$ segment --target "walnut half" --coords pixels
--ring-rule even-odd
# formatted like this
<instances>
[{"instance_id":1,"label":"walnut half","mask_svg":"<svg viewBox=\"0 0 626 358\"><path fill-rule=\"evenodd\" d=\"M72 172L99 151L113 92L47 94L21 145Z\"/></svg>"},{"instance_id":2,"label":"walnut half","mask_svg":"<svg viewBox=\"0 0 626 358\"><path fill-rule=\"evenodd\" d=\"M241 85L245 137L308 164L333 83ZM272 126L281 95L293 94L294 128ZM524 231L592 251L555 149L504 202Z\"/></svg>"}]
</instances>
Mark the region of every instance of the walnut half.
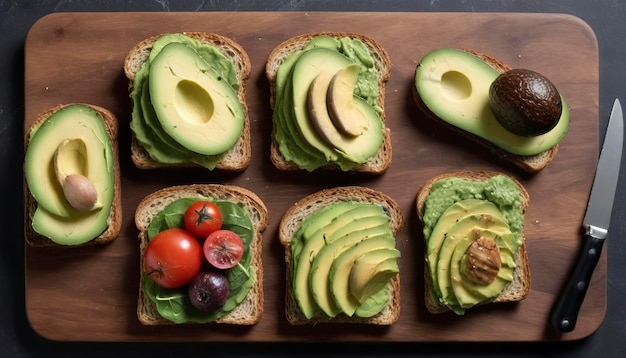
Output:
<instances>
[{"instance_id":1,"label":"walnut half","mask_svg":"<svg viewBox=\"0 0 626 358\"><path fill-rule=\"evenodd\" d=\"M468 279L477 284L483 285L487 285L494 281L501 267L501 259L499 249L494 240L486 237L480 237L469 246L464 257L463 266L463 272Z\"/></svg>"}]
</instances>

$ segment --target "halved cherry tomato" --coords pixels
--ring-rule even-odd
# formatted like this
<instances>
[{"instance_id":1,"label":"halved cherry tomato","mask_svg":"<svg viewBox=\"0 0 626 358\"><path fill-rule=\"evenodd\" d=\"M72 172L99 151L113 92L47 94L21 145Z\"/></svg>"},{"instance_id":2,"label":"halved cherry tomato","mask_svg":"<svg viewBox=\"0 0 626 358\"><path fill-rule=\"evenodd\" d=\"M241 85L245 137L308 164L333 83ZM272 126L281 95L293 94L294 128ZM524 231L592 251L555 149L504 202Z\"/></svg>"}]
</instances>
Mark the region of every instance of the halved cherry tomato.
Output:
<instances>
[{"instance_id":1,"label":"halved cherry tomato","mask_svg":"<svg viewBox=\"0 0 626 358\"><path fill-rule=\"evenodd\" d=\"M215 203L208 201L196 201L188 207L184 215L184 224L187 231L188 231L197 238L203 240L213 232L221 228L223 220L221 212L219 208Z\"/></svg>"},{"instance_id":2,"label":"halved cherry tomato","mask_svg":"<svg viewBox=\"0 0 626 358\"><path fill-rule=\"evenodd\" d=\"M198 240L185 230L178 228L172 228L163 231L156 235L147 245L144 254L143 269L145 274L149 276L158 285L165 288L176 288L184 285L191 281L196 274L200 271L203 258L203 253L202 248Z\"/></svg>"},{"instance_id":3,"label":"halved cherry tomato","mask_svg":"<svg viewBox=\"0 0 626 358\"><path fill-rule=\"evenodd\" d=\"M244 250L242 239L234 232L229 230L217 230L208 236L203 245L204 256L209 263L216 268L221 269L228 269L237 265L243 256Z\"/></svg>"}]
</instances>

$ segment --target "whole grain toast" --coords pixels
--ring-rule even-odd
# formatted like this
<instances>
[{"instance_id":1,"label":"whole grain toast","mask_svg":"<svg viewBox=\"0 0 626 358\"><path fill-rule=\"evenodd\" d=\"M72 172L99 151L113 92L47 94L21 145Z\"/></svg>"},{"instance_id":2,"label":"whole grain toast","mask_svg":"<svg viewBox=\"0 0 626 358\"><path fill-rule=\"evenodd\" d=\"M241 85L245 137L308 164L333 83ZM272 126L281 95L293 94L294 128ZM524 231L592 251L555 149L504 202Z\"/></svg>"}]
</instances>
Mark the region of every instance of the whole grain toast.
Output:
<instances>
[{"instance_id":1,"label":"whole grain toast","mask_svg":"<svg viewBox=\"0 0 626 358\"><path fill-rule=\"evenodd\" d=\"M536 155L526 156L516 155L502 149L488 141L448 123L435 115L426 105L421 98L415 85L412 85L412 92L414 100L418 108L438 124L483 147L497 158L523 170L529 173L535 173L540 171L548 165L557 154L559 147L558 143L549 149ZM468 49L461 49L475 56L502 74L512 68L508 65L488 55Z\"/></svg>"},{"instance_id":2,"label":"whole grain toast","mask_svg":"<svg viewBox=\"0 0 626 358\"><path fill-rule=\"evenodd\" d=\"M399 274L393 277L391 281L391 297L386 307L379 313L373 317L365 318L353 316L339 315L331 319L320 315L307 319L302 313L295 300L292 287L292 253L290 245L292 239L306 218L317 210L332 204L343 202L374 203L381 206L390 219L390 229L395 234L404 226L404 219L398 204L390 197L378 191L360 186L345 186L322 190L305 197L293 204L284 214L279 225L279 239L285 250L286 278L285 312L287 320L294 325L312 324L324 322L369 324L376 325L390 325L396 322L400 314L400 278Z\"/></svg>"},{"instance_id":3,"label":"whole grain toast","mask_svg":"<svg viewBox=\"0 0 626 358\"><path fill-rule=\"evenodd\" d=\"M118 121L115 115L107 109L96 105L81 103L71 103L67 104L60 104L40 114L25 132L24 139L24 150L26 150L30 141L30 136L32 131L37 128L54 113L66 107L77 104L86 106L97 112L102 120L111 145L113 162L114 186L114 194L110 212L107 221L107 227L100 235L85 243L78 245L60 245L47 238L35 232L31 224L31 219L37 207L37 203L31 194L28 188L25 177L23 181L24 201L24 222L25 240L27 244L33 247L70 247L85 246L108 243L116 239L121 229L122 219L121 185L120 176L120 170L118 156Z\"/></svg>"},{"instance_id":4,"label":"whole grain toast","mask_svg":"<svg viewBox=\"0 0 626 358\"><path fill-rule=\"evenodd\" d=\"M385 85L391 74L391 61L385 49L374 39L360 34L345 32L318 32L304 34L290 38L276 46L270 53L266 63L265 72L270 84L270 106L274 109L276 92L275 85L276 74L281 63L292 53L302 49L314 38L324 36L339 38L346 37L359 40L365 44L374 60L375 66L379 73L379 84L380 93L377 100L377 105L384 110L379 114L383 124L383 142L376 155L363 164L358 166L350 171L378 174L385 172L391 164L392 158L392 147L389 128L385 127L386 119L384 108L385 100ZM283 158L279 150L275 135L276 128L274 124L271 137L270 158L275 167L281 170L300 170L296 164ZM327 170L337 170L338 166L332 165L321 167Z\"/></svg>"},{"instance_id":5,"label":"whole grain toast","mask_svg":"<svg viewBox=\"0 0 626 358\"><path fill-rule=\"evenodd\" d=\"M491 303L520 301L525 298L530 290L531 279L525 238L522 233L522 243L517 252L516 261L517 266L513 273L514 278ZM438 175L426 181L418 191L416 198L416 209L419 219L422 220L424 213L424 204L432 187L437 181L448 178L461 178L473 181L484 181L495 175L503 175L502 173L491 171L457 171ZM428 311L435 314L442 313L449 310L447 307L434 300L435 295L431 294L433 289L433 284L430 276L427 262L425 260L424 267L424 272L425 304ZM530 203L530 197L528 193L521 183L514 178L509 176L509 178L515 182L519 188L522 196L522 213L525 213Z\"/></svg>"},{"instance_id":6,"label":"whole grain toast","mask_svg":"<svg viewBox=\"0 0 626 358\"><path fill-rule=\"evenodd\" d=\"M248 167L251 159L250 130L250 120L246 97L246 86L251 72L251 64L248 54L242 46L232 39L218 34L199 32L181 32L186 36L212 46L221 52L233 65L240 85L236 92L244 112L244 126L241 136L234 146L227 151L222 159L217 163L216 168L227 171L242 171ZM139 71L149 55L155 41L165 34L159 34L146 39L140 42L129 51L124 61L124 73L129 82L128 88L130 93L133 89L135 74ZM147 169L169 167L198 167L200 165L190 162L175 164L164 164L153 160L145 149L139 143L133 133L131 145L131 157L134 164L141 169Z\"/></svg>"},{"instance_id":7,"label":"whole grain toast","mask_svg":"<svg viewBox=\"0 0 626 358\"><path fill-rule=\"evenodd\" d=\"M250 217L254 228L254 236L251 242L250 247L252 257L250 264L256 273L256 281L242 302L224 316L214 321L214 323L240 325L254 325L261 319L264 309L263 273L262 256L262 233L267 227L269 218L267 209L261 198L251 191L242 187L232 185L212 184L192 184L164 188L145 197L137 206L134 217L135 225L139 230L140 262L140 271L144 252L148 242L147 229L153 217L161 211L169 204L181 198L207 197L216 200L225 200L236 204L244 209ZM140 275L137 315L140 322L145 325L170 325L172 322L160 316L154 304L143 290L145 275Z\"/></svg>"}]
</instances>

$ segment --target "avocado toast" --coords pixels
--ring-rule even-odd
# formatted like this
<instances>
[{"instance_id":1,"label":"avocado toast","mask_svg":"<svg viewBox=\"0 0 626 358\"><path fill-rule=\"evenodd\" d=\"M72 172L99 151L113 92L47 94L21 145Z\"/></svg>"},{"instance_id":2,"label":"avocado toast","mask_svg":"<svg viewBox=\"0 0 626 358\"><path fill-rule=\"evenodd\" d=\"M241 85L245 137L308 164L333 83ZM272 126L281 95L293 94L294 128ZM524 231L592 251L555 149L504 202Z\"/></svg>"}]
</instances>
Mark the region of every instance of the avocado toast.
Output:
<instances>
[{"instance_id":1,"label":"avocado toast","mask_svg":"<svg viewBox=\"0 0 626 358\"><path fill-rule=\"evenodd\" d=\"M395 235L404 224L403 216L396 202L383 193L362 186L347 186L318 191L294 203L284 214L279 225L279 239L285 250L286 276L286 299L285 312L287 320L294 325L312 324L324 322L390 325L396 322L400 313L400 279L397 261L401 254L395 247Z\"/></svg>"},{"instance_id":2,"label":"avocado toast","mask_svg":"<svg viewBox=\"0 0 626 358\"><path fill-rule=\"evenodd\" d=\"M416 199L416 209L423 226L425 242L425 263L424 267L426 308L432 313L440 313L450 310L461 316L468 308L489 303L518 301L524 299L530 290L530 274L524 234L524 214L529 204L529 195L522 185L513 178L497 172L483 171L463 171L442 174L429 179L418 191Z\"/></svg>"},{"instance_id":3,"label":"avocado toast","mask_svg":"<svg viewBox=\"0 0 626 358\"><path fill-rule=\"evenodd\" d=\"M143 262L145 248L155 232L168 227L180 227L182 223L185 204L198 200L210 200L230 208L223 212L225 216L224 223L241 229L246 248L242 262L243 267L229 275L231 293L226 304L229 308L212 313L199 312L190 305L186 296L187 290L160 290L141 270L137 311L138 320L145 325L159 325L201 323L216 323L242 325L254 325L261 319L264 308L262 251L262 234L268 223L268 213L264 203L256 194L244 188L231 185L209 184L195 184L164 188L147 196L138 204L135 214L135 224L139 231L140 261ZM179 305L171 305L167 300L156 300L157 292L162 297L175 300ZM232 292L235 286L240 286L239 293ZM172 310L172 307L179 307L181 311ZM238 277L236 285L232 277Z\"/></svg>"},{"instance_id":4,"label":"avocado toast","mask_svg":"<svg viewBox=\"0 0 626 358\"><path fill-rule=\"evenodd\" d=\"M250 74L251 66L249 58L243 47L233 40L222 35L199 32L187 32L156 35L144 40L130 50L124 62L124 72L129 81L129 90L133 105L131 128L133 137L131 147L133 163L139 168L146 169L161 167L201 167L234 171L241 171L248 167L251 158L249 114L246 99L246 84Z\"/></svg>"},{"instance_id":5,"label":"avocado toast","mask_svg":"<svg viewBox=\"0 0 626 358\"><path fill-rule=\"evenodd\" d=\"M95 105L78 103L71 103L56 106L39 115L26 132L24 140L25 151L24 168L24 214L25 240L31 246L57 246L68 247L109 243L117 237L121 229L122 213L120 174L118 155L118 124L116 116L106 109ZM95 202L91 201L87 207L78 209L68 202L68 179L82 177L93 184L96 194ZM50 175L51 170L57 173Z\"/></svg>"},{"instance_id":6,"label":"avocado toast","mask_svg":"<svg viewBox=\"0 0 626 358\"><path fill-rule=\"evenodd\" d=\"M391 62L385 49L372 38L352 33L325 32L299 35L286 40L273 49L266 62L266 75L270 83L270 103L273 110L273 124L270 159L279 170L297 170L336 169L380 174L386 171L393 159L389 129L385 125L386 120L384 108L385 84L391 74Z\"/></svg>"},{"instance_id":7,"label":"avocado toast","mask_svg":"<svg viewBox=\"0 0 626 358\"><path fill-rule=\"evenodd\" d=\"M495 118L489 102L490 86L499 76L511 70L510 66L488 55L467 49L442 48L431 51L422 58L415 71L415 82L412 87L413 97L418 108L438 124L453 131L479 145L498 158L530 173L538 172L547 166L557 154L560 140L565 136L569 126L569 108L564 97L560 96L562 103L562 114L557 126L545 134L533 136L519 136L505 129ZM454 115L460 112L464 115Z\"/></svg>"}]
</instances>

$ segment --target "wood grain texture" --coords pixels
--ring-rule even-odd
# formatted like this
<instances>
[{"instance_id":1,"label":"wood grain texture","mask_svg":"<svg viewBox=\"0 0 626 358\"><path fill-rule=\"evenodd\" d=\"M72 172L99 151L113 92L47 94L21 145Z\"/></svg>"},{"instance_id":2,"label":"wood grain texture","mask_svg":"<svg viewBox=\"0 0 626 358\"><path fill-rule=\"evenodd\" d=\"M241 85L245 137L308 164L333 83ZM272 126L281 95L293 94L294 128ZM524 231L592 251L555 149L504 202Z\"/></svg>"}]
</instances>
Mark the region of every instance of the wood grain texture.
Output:
<instances>
[{"instance_id":1,"label":"wood grain texture","mask_svg":"<svg viewBox=\"0 0 626 358\"><path fill-rule=\"evenodd\" d=\"M25 42L25 128L42 112L58 103L89 102L110 109L120 120L120 154L124 219L120 237L109 246L63 250L26 248L26 312L33 329L47 339L70 341L257 341L269 342L334 341L422 342L427 341L548 341L580 339L593 333L603 320L606 308L606 254L601 256L574 332L559 336L547 324L550 309L581 244L581 224L598 156L598 47L593 31L578 18L559 14L451 13L318 13L214 12L210 13L56 13L40 19L31 29ZM265 312L259 324L253 327L207 326L142 327L135 314L139 275L137 230L131 220L137 203L147 194L169 185L191 183L230 183L254 190L266 203L271 217L263 241ZM393 145L393 162L388 172L381 176L329 173L322 176L303 172L285 173L275 170L268 159L271 122L268 83L264 75L264 62L272 48L293 35L319 31L350 31L373 37L387 49L392 61L392 76L387 85L385 107ZM247 96L252 125L253 160L249 168L239 175L198 169L140 171L130 162L130 101L122 66L126 52L143 39L162 32L207 31L232 37L246 48L253 65ZM385 192L399 203L406 218L406 225L396 238L401 255L402 312L398 322L390 327L324 325L291 327L284 318L284 253L276 234L281 215L298 199L320 189L343 184L360 184ZM426 312L422 296L423 237L414 207L415 196L420 185L434 175L460 169L482 169L497 170L517 177L530 192L531 202L525 221L532 279L531 294L521 303L493 305L472 309L462 317L446 314L434 316ZM554 161L543 172L530 176L496 160L473 145L431 123L414 105L410 92L416 64L428 51L442 47L470 48L496 57L514 67L534 69L550 78L566 97L571 107L571 126Z\"/></svg>"}]
</instances>

